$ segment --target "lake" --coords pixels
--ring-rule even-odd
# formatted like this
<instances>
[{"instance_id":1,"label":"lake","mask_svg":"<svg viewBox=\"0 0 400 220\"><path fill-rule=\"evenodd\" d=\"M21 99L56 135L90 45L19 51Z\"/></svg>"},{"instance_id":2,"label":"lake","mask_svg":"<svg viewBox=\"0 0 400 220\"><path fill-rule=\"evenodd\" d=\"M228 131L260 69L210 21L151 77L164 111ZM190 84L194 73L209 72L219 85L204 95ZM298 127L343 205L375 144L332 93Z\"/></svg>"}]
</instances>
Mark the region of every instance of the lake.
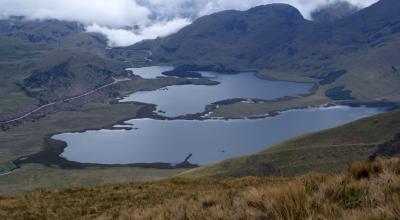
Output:
<instances>
[{"instance_id":1,"label":"lake","mask_svg":"<svg viewBox=\"0 0 400 220\"><path fill-rule=\"evenodd\" d=\"M301 83L282 81L278 81L262 80L256 77L254 73L224 74L220 74L212 72L200 72L203 76L220 83L217 85L188 85L170 86L154 91L149 91L137 92L119 101L126 102L134 101L153 104L157 105L158 114L169 117L174 117L182 115L199 113L204 111L206 106L215 102L237 98L246 99L268 100L290 96L296 96L307 93L312 89L313 85L309 83ZM148 78L163 77L162 72L171 70L171 67L152 67L131 69L135 75L139 75L144 78Z\"/></svg>"},{"instance_id":2,"label":"lake","mask_svg":"<svg viewBox=\"0 0 400 220\"><path fill-rule=\"evenodd\" d=\"M145 79L154 79L158 77L165 77L162 73L164 72L173 70L175 68L168 66L153 66L149 67L133 68L130 68L126 69L135 75L137 75Z\"/></svg>"},{"instance_id":3,"label":"lake","mask_svg":"<svg viewBox=\"0 0 400 220\"><path fill-rule=\"evenodd\" d=\"M87 131L83 133L67 133L54 136L53 138L67 142L68 146L62 156L72 161L105 164L119 164L165 162L172 163L182 162L189 153L193 154L190 162L197 164L206 164L218 160L255 153L264 149L269 146L295 136L306 133L333 127L347 123L363 117L370 116L383 111L382 109L359 107L335 106L337 107L303 109L284 112L277 116L260 119L248 120L209 120L203 121L173 120L135 119L126 122L132 124L132 130L109 130Z\"/></svg>"}]
</instances>

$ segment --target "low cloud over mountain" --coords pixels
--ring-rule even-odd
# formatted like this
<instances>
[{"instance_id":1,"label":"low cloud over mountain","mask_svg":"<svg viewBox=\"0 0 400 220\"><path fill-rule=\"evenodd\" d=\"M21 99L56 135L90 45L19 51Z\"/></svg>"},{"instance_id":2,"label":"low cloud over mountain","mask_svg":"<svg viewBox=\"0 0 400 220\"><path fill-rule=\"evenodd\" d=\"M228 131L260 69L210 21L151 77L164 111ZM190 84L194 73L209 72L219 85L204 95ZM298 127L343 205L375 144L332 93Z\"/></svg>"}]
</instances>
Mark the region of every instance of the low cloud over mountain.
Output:
<instances>
[{"instance_id":1,"label":"low cloud over mountain","mask_svg":"<svg viewBox=\"0 0 400 220\"><path fill-rule=\"evenodd\" d=\"M318 8L311 13L311 16L312 20L320 22L332 22L352 14L358 11L359 9L358 7L346 1L341 0L323 6L319 8Z\"/></svg>"},{"instance_id":2,"label":"low cloud over mountain","mask_svg":"<svg viewBox=\"0 0 400 220\"><path fill-rule=\"evenodd\" d=\"M107 36L110 46L125 46L130 45L145 39L151 39L162 36L168 35L177 31L198 17L223 10L231 9L244 10L259 5L271 3L285 3L290 4L298 8L306 18L310 18L311 12L326 5L334 4L338 0L111 0L28 0L0 0L0 18L6 18L10 16L24 16L28 19L55 19L80 22L86 25L88 31L101 33ZM347 0L350 4L360 8L365 7L377 1L378 0Z\"/></svg>"}]
</instances>

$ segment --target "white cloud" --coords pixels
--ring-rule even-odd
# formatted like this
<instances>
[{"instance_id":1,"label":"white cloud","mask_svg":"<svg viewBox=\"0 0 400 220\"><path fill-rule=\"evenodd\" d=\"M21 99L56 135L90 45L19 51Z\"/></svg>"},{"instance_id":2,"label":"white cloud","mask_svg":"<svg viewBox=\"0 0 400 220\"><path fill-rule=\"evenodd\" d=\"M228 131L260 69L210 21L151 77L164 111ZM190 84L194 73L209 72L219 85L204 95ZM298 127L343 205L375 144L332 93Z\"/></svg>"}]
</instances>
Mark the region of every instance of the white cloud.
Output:
<instances>
[{"instance_id":1,"label":"white cloud","mask_svg":"<svg viewBox=\"0 0 400 220\"><path fill-rule=\"evenodd\" d=\"M182 18L178 18L173 20L165 22L158 22L154 24L139 30L134 31L122 29L115 29L95 24L89 26L85 29L89 32L96 32L104 34L108 39L108 44L113 47L118 46L128 46L136 43L146 39L154 39L158 37L163 37L178 31L183 27L191 23L190 20Z\"/></svg>"},{"instance_id":2,"label":"white cloud","mask_svg":"<svg viewBox=\"0 0 400 220\"><path fill-rule=\"evenodd\" d=\"M102 33L109 39L110 46L125 46L146 39L150 39L170 34L189 24L194 18L223 10L230 9L244 10L259 5L273 3L285 3L293 5L301 11L306 18L309 18L312 10L322 5L338 1L336 0L0 0L0 18L5 18L12 15L24 16L30 19L57 19L71 21L76 21L87 25L87 30ZM346 0L360 7L365 7L377 1L378 0ZM132 30L134 26L140 28L137 30ZM127 27L131 27L129 31Z\"/></svg>"},{"instance_id":3,"label":"white cloud","mask_svg":"<svg viewBox=\"0 0 400 220\"><path fill-rule=\"evenodd\" d=\"M118 27L129 26L133 24L145 24L149 22L148 16L152 13L147 8L139 5L134 0L0 0L0 14L3 18L11 15L24 16L30 19L55 19L73 21L78 21L85 24L98 23L96 24Z\"/></svg>"},{"instance_id":4,"label":"white cloud","mask_svg":"<svg viewBox=\"0 0 400 220\"><path fill-rule=\"evenodd\" d=\"M185 26L186 26L192 22L188 19L184 18L176 18L176 19L166 22L158 22L152 25L145 28L141 31L141 35L143 35L145 39L152 38L156 38L157 36L162 37L169 35L172 33L176 32Z\"/></svg>"}]
</instances>

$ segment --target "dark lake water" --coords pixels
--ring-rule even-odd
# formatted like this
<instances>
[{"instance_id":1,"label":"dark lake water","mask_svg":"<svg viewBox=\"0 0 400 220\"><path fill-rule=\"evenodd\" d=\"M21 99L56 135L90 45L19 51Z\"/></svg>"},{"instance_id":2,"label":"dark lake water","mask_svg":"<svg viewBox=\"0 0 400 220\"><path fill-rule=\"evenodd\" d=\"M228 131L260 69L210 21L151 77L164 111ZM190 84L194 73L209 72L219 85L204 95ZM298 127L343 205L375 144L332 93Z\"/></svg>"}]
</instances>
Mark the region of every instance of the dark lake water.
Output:
<instances>
[{"instance_id":1,"label":"dark lake water","mask_svg":"<svg viewBox=\"0 0 400 220\"><path fill-rule=\"evenodd\" d=\"M252 73L228 74L219 74L211 72L200 72L202 75L220 83L221 84L208 86L206 85L187 85L171 86L153 91L137 92L121 100L121 102L136 101L146 103L156 104L160 115L172 117L203 112L208 104L224 100L237 98L248 99L256 99L269 100L289 96L297 96L300 94L304 94L309 92L313 85L308 83L302 83L279 81L262 80L258 78ZM151 67L149 68L142 68L132 69L134 74L142 76L144 78L151 78L163 76L161 73L171 69L170 67Z\"/></svg>"},{"instance_id":2,"label":"dark lake water","mask_svg":"<svg viewBox=\"0 0 400 220\"><path fill-rule=\"evenodd\" d=\"M253 120L218 120L196 121L177 120L167 121L148 119L138 119L127 121L132 124L133 130L110 130L88 131L81 133L67 133L54 136L53 138L66 141L68 146L62 155L72 161L108 164L116 164L166 162L174 163L182 162L189 153L194 154L190 161L197 164L206 164L218 160L255 153L264 149L269 146L295 136L309 132L320 130L344 124L360 118L373 115L383 111L383 109L360 107L356 108L340 106L325 108L315 108L285 111L278 116Z\"/></svg>"}]
</instances>

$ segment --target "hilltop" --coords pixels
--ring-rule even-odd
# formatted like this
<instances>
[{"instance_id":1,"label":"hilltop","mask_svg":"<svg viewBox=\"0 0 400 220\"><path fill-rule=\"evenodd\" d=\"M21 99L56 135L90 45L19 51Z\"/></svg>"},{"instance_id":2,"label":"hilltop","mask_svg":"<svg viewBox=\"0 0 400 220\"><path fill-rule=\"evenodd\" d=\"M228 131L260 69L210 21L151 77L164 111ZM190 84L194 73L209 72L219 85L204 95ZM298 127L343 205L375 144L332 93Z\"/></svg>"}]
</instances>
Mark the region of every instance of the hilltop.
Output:
<instances>
[{"instance_id":1,"label":"hilltop","mask_svg":"<svg viewBox=\"0 0 400 220\"><path fill-rule=\"evenodd\" d=\"M149 182L109 185L86 188L80 188L49 190L8 197L0 197L0 218L5 219L183 219L311 219L397 219L399 212L400 160L397 158L388 160L378 160L371 162L360 162L353 165L346 172L335 175L329 175L314 173L294 178L249 177L245 178L234 178L218 180L206 179L172 179L155 182Z\"/></svg>"}]
</instances>

